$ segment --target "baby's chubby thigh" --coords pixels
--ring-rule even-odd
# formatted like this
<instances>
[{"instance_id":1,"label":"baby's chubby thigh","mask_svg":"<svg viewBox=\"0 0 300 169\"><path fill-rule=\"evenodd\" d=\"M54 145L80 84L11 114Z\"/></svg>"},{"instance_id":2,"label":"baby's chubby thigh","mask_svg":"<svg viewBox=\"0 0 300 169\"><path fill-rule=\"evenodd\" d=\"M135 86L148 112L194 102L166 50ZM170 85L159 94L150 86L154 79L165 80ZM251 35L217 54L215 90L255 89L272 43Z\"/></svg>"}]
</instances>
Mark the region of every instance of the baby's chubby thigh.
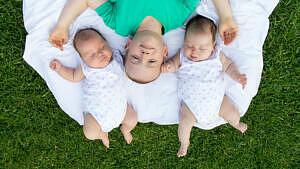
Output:
<instances>
[{"instance_id":1,"label":"baby's chubby thigh","mask_svg":"<svg viewBox=\"0 0 300 169\"><path fill-rule=\"evenodd\" d=\"M84 115L84 119L83 132L84 134L87 139L92 140L101 139L101 134L102 132L101 127L98 123L96 119L91 114L87 113Z\"/></svg>"}]
</instances>

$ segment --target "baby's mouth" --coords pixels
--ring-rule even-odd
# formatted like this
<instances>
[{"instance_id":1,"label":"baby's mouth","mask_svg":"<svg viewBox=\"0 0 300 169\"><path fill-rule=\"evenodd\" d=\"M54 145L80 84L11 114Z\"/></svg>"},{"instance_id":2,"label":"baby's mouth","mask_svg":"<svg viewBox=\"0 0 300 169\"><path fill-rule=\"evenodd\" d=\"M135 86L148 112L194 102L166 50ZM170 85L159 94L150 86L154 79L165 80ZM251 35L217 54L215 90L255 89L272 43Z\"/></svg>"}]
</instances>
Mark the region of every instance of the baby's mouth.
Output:
<instances>
[{"instance_id":1,"label":"baby's mouth","mask_svg":"<svg viewBox=\"0 0 300 169\"><path fill-rule=\"evenodd\" d=\"M190 56L191 60L196 61L199 59L197 56L192 56L194 55Z\"/></svg>"}]
</instances>

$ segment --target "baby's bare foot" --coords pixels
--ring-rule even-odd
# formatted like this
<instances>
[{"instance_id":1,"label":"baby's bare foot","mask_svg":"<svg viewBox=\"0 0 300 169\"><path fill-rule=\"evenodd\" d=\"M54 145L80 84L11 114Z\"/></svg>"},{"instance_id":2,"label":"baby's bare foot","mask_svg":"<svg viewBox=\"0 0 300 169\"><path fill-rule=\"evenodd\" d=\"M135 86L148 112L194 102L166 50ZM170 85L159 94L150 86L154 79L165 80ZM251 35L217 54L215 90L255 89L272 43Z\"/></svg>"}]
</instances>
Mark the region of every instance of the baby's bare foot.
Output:
<instances>
[{"instance_id":1,"label":"baby's bare foot","mask_svg":"<svg viewBox=\"0 0 300 169\"><path fill-rule=\"evenodd\" d=\"M102 135L101 133L101 138L103 145L107 148L109 148L109 140L108 133L103 133Z\"/></svg>"},{"instance_id":2,"label":"baby's bare foot","mask_svg":"<svg viewBox=\"0 0 300 169\"><path fill-rule=\"evenodd\" d=\"M189 148L189 143L183 144L182 142L181 145L177 153L177 157L183 157L187 154L188 146Z\"/></svg>"},{"instance_id":3,"label":"baby's bare foot","mask_svg":"<svg viewBox=\"0 0 300 169\"><path fill-rule=\"evenodd\" d=\"M127 144L130 144L132 142L133 138L132 133L131 135L130 131L127 131L122 125L120 129L121 130L121 134L122 133Z\"/></svg>"},{"instance_id":4,"label":"baby's bare foot","mask_svg":"<svg viewBox=\"0 0 300 169\"><path fill-rule=\"evenodd\" d=\"M239 123L239 124L234 127L239 130L241 133L245 133L248 127L246 126L248 125L242 122Z\"/></svg>"}]
</instances>

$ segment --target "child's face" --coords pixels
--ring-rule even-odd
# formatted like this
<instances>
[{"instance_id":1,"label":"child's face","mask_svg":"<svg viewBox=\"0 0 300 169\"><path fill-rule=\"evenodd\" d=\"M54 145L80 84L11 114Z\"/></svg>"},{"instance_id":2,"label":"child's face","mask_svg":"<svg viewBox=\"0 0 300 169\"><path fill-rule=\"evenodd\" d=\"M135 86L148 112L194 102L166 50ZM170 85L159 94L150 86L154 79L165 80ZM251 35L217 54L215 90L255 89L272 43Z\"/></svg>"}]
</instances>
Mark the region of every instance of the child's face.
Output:
<instances>
[{"instance_id":1,"label":"child's face","mask_svg":"<svg viewBox=\"0 0 300 169\"><path fill-rule=\"evenodd\" d=\"M192 61L197 62L208 59L211 55L214 49L215 44L212 38L213 38L211 34L209 33L188 33L186 36L184 44L184 51L185 55L188 59Z\"/></svg>"},{"instance_id":2,"label":"child's face","mask_svg":"<svg viewBox=\"0 0 300 169\"><path fill-rule=\"evenodd\" d=\"M162 37L157 36L149 32L138 32L135 36L131 42L128 47L127 55L125 61L125 70L128 77L134 81L141 83L147 83L152 81L156 79L160 74L161 70L161 66L167 53L167 49L163 42Z\"/></svg>"},{"instance_id":3,"label":"child's face","mask_svg":"<svg viewBox=\"0 0 300 169\"><path fill-rule=\"evenodd\" d=\"M108 65L111 59L112 55L112 51L105 40L97 34L95 32L95 37L90 39L86 41L81 42L77 42L77 47L78 51L80 54L83 61L89 66L93 68L102 68Z\"/></svg>"}]
</instances>

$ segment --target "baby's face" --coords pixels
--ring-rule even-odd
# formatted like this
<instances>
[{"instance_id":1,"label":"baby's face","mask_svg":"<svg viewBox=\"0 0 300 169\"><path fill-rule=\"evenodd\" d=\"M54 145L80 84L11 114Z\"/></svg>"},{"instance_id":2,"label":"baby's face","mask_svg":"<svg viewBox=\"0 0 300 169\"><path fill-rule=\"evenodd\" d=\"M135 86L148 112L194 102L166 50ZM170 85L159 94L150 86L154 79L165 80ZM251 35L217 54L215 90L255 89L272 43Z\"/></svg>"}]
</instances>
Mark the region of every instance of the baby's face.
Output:
<instances>
[{"instance_id":1,"label":"baby's face","mask_svg":"<svg viewBox=\"0 0 300 169\"><path fill-rule=\"evenodd\" d=\"M209 33L200 33L202 34L196 33L188 33L185 38L184 47L184 51L185 55L188 59L192 61L197 62L208 59L211 55L214 49L215 44L214 44L212 35Z\"/></svg>"},{"instance_id":2,"label":"baby's face","mask_svg":"<svg viewBox=\"0 0 300 169\"><path fill-rule=\"evenodd\" d=\"M136 35L136 36L129 45L128 48L127 55L125 61L125 70L127 75L130 79L139 83L147 83L152 81L156 79L160 74L162 64L167 51L162 39L159 39L162 37L155 37L157 36L148 32L143 32Z\"/></svg>"},{"instance_id":3,"label":"baby's face","mask_svg":"<svg viewBox=\"0 0 300 169\"><path fill-rule=\"evenodd\" d=\"M112 50L104 39L95 33L95 37L90 39L86 41L80 42L77 43L77 47L78 51L80 54L83 61L89 66L93 68L103 68L108 65L111 59L112 55Z\"/></svg>"}]
</instances>

